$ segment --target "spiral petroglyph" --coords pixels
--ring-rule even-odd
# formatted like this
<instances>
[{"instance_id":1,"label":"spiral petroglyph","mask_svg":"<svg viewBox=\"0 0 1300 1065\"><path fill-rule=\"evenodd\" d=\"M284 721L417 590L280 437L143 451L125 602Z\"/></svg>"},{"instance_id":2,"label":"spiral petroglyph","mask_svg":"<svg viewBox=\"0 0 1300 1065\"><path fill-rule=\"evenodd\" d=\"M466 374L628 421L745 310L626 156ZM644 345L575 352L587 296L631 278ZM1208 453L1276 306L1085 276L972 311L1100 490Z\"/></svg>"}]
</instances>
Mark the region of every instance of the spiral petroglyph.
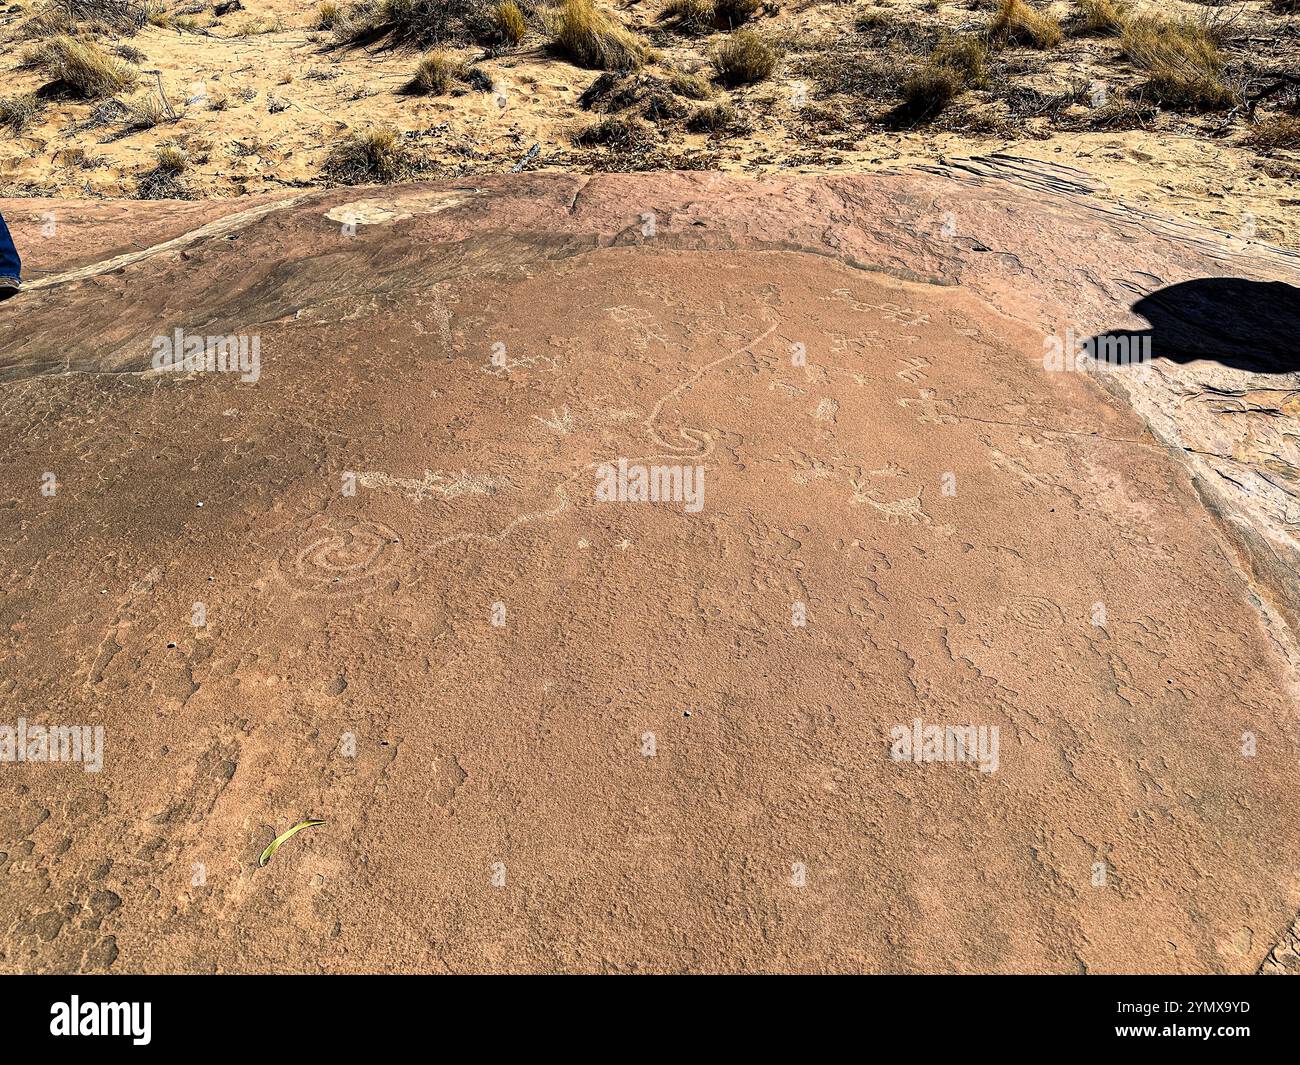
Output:
<instances>
[{"instance_id":1,"label":"spiral petroglyph","mask_svg":"<svg viewBox=\"0 0 1300 1065\"><path fill-rule=\"evenodd\" d=\"M1062 610L1051 600L1044 597L1023 595L1012 598L1002 609L1002 616L1008 621L1028 628L1047 629L1060 625L1063 621Z\"/></svg>"},{"instance_id":2,"label":"spiral petroglyph","mask_svg":"<svg viewBox=\"0 0 1300 1065\"><path fill-rule=\"evenodd\" d=\"M291 540L278 556L276 566L278 575L299 595L355 595L373 590L392 570L402 554L402 544L399 536L390 528L378 522L349 517L320 520Z\"/></svg>"}]
</instances>

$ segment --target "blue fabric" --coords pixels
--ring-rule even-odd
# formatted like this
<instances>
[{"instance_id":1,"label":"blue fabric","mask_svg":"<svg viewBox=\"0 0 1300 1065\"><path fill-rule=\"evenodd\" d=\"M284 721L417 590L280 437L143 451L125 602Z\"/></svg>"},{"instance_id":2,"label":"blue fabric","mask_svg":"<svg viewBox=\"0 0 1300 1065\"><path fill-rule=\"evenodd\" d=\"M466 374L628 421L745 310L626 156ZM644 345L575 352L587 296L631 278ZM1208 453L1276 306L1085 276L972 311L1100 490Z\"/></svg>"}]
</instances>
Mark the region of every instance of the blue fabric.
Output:
<instances>
[{"instance_id":1,"label":"blue fabric","mask_svg":"<svg viewBox=\"0 0 1300 1065\"><path fill-rule=\"evenodd\" d=\"M10 279L15 282L20 281L21 262L11 236L2 216L0 214L0 279Z\"/></svg>"}]
</instances>

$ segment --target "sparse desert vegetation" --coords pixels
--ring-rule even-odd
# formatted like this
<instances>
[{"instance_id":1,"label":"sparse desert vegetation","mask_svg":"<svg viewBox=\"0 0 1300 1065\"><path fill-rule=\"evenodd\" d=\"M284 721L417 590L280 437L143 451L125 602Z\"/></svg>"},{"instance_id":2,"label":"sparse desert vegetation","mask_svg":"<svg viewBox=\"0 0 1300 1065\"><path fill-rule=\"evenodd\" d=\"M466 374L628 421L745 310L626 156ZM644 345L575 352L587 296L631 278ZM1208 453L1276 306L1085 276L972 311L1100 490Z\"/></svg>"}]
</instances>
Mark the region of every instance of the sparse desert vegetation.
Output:
<instances>
[{"instance_id":1,"label":"sparse desert vegetation","mask_svg":"<svg viewBox=\"0 0 1300 1065\"><path fill-rule=\"evenodd\" d=\"M714 8L716 19L721 28L734 29L756 18L759 14L763 6L760 0L715 0Z\"/></svg>"},{"instance_id":2,"label":"sparse desert vegetation","mask_svg":"<svg viewBox=\"0 0 1300 1065\"><path fill-rule=\"evenodd\" d=\"M1147 75L1145 89L1159 102L1173 107L1212 110L1229 106L1235 101L1235 93L1223 82L1224 64L1213 28L1204 23L1186 19L1171 20L1160 16L1140 16L1126 22L1122 32L1124 54Z\"/></svg>"},{"instance_id":3,"label":"sparse desert vegetation","mask_svg":"<svg viewBox=\"0 0 1300 1065\"><path fill-rule=\"evenodd\" d=\"M526 19L520 7L512 0L505 0L493 6L489 16L492 36L495 43L511 46L519 44L527 34L528 28Z\"/></svg>"},{"instance_id":4,"label":"sparse desert vegetation","mask_svg":"<svg viewBox=\"0 0 1300 1065\"><path fill-rule=\"evenodd\" d=\"M1248 136L1247 140L1250 145L1263 151L1300 151L1300 115L1278 115L1256 127Z\"/></svg>"},{"instance_id":5,"label":"sparse desert vegetation","mask_svg":"<svg viewBox=\"0 0 1300 1065\"><path fill-rule=\"evenodd\" d=\"M189 153L180 145L168 142L158 146L155 151L155 166L138 179L136 196L140 199L180 199L189 197L189 193L180 179L190 164Z\"/></svg>"},{"instance_id":6,"label":"sparse desert vegetation","mask_svg":"<svg viewBox=\"0 0 1300 1065\"><path fill-rule=\"evenodd\" d=\"M25 6L0 14L0 37L13 57L0 114L0 155L9 192L114 193L121 183L158 170L156 149L166 141L201 136L214 143L207 163L192 153L182 179L188 195L231 195L325 182L391 180L418 158L420 173L458 175L525 168L643 169L651 166L834 169L1001 150L1075 158L1084 169L1138 167L1139 155L1171 159L1161 181L1172 188L1191 165L1212 165L1219 185L1239 174L1254 193L1266 188L1280 219L1300 172L1291 118L1300 113L1300 14L1292 0L1167 0L976 0L962 4L909 0L816 0L799 7L761 0L659 0L627 6L604 0L20 0ZM91 173L60 162L82 156L105 161ZM391 152L372 139L376 130L392 131Z\"/></svg>"},{"instance_id":7,"label":"sparse desert vegetation","mask_svg":"<svg viewBox=\"0 0 1300 1065\"><path fill-rule=\"evenodd\" d=\"M138 131L151 129L173 118L157 96L150 92L137 99L124 102L126 113L123 119L125 128L131 131Z\"/></svg>"},{"instance_id":8,"label":"sparse desert vegetation","mask_svg":"<svg viewBox=\"0 0 1300 1065\"><path fill-rule=\"evenodd\" d=\"M627 116L610 116L585 127L576 132L573 142L581 146L603 146L626 150L647 138L648 132L642 123L635 119Z\"/></svg>"},{"instance_id":9,"label":"sparse desert vegetation","mask_svg":"<svg viewBox=\"0 0 1300 1065\"><path fill-rule=\"evenodd\" d=\"M409 149L402 144L397 133L389 127L376 127L357 133L349 134L334 147L326 161L322 176L329 182L347 185L394 182L413 176L420 168L420 164Z\"/></svg>"},{"instance_id":10,"label":"sparse desert vegetation","mask_svg":"<svg viewBox=\"0 0 1300 1065\"><path fill-rule=\"evenodd\" d=\"M500 34L495 7L484 0L361 0L342 11L333 13L332 28L341 38L354 43L369 43L383 39L395 44L422 48L450 43L489 43Z\"/></svg>"},{"instance_id":11,"label":"sparse desert vegetation","mask_svg":"<svg viewBox=\"0 0 1300 1065\"><path fill-rule=\"evenodd\" d=\"M927 61L916 69L906 80L903 87L905 107L902 113L913 119L932 117L968 88L983 84L986 78L988 47L984 39L969 35L942 40Z\"/></svg>"},{"instance_id":12,"label":"sparse desert vegetation","mask_svg":"<svg viewBox=\"0 0 1300 1065\"><path fill-rule=\"evenodd\" d=\"M316 28L323 30L333 30L341 21L343 14L342 6L334 0L328 0L320 4L317 10Z\"/></svg>"},{"instance_id":13,"label":"sparse desert vegetation","mask_svg":"<svg viewBox=\"0 0 1300 1065\"><path fill-rule=\"evenodd\" d=\"M133 87L138 79L137 70L124 60L108 54L95 41L73 38L66 35L58 35L36 46L24 59L24 66L38 70L57 86L85 100L97 100Z\"/></svg>"},{"instance_id":14,"label":"sparse desert vegetation","mask_svg":"<svg viewBox=\"0 0 1300 1065\"><path fill-rule=\"evenodd\" d=\"M712 93L712 86L709 79L699 74L695 74L682 71L675 71L669 79L669 84L671 91L682 97L694 100L702 100L708 98Z\"/></svg>"},{"instance_id":15,"label":"sparse desert vegetation","mask_svg":"<svg viewBox=\"0 0 1300 1065\"><path fill-rule=\"evenodd\" d=\"M658 20L686 34L701 35L715 31L736 29L756 17L761 9L760 0L669 0L659 13Z\"/></svg>"},{"instance_id":16,"label":"sparse desert vegetation","mask_svg":"<svg viewBox=\"0 0 1300 1065\"><path fill-rule=\"evenodd\" d=\"M583 67L607 71L625 71L639 69L647 59L647 50L642 41L612 16L597 8L593 0L564 0L563 6L551 18L551 45L556 53Z\"/></svg>"},{"instance_id":17,"label":"sparse desert vegetation","mask_svg":"<svg viewBox=\"0 0 1300 1065\"><path fill-rule=\"evenodd\" d=\"M777 57L775 51L756 34L748 30L740 30L730 35L715 48L712 59L716 80L730 87L754 83L768 78L776 67Z\"/></svg>"},{"instance_id":18,"label":"sparse desert vegetation","mask_svg":"<svg viewBox=\"0 0 1300 1065\"><path fill-rule=\"evenodd\" d=\"M48 0L34 6L32 15L23 27L28 36L47 36L55 34L81 35L134 34L148 24L150 14L159 10L147 4L124 0Z\"/></svg>"},{"instance_id":19,"label":"sparse desert vegetation","mask_svg":"<svg viewBox=\"0 0 1300 1065\"><path fill-rule=\"evenodd\" d=\"M421 58L411 82L407 86L407 91L414 94L440 95L449 92L458 81L464 77L465 65L462 61L443 52L433 52Z\"/></svg>"},{"instance_id":20,"label":"sparse desert vegetation","mask_svg":"<svg viewBox=\"0 0 1300 1065\"><path fill-rule=\"evenodd\" d=\"M989 37L995 41L1016 43L1040 49L1052 48L1061 43L1063 36L1061 24L1048 10L1033 6L1028 0L1001 0L989 28Z\"/></svg>"},{"instance_id":21,"label":"sparse desert vegetation","mask_svg":"<svg viewBox=\"0 0 1300 1065\"><path fill-rule=\"evenodd\" d=\"M688 128L698 132L716 133L726 130L735 124L738 117L735 108L727 103L715 103L698 107L691 115L688 121Z\"/></svg>"},{"instance_id":22,"label":"sparse desert vegetation","mask_svg":"<svg viewBox=\"0 0 1300 1065\"><path fill-rule=\"evenodd\" d=\"M21 134L41 111L44 104L33 92L0 100L0 125L7 127L13 135Z\"/></svg>"},{"instance_id":23,"label":"sparse desert vegetation","mask_svg":"<svg viewBox=\"0 0 1300 1065\"><path fill-rule=\"evenodd\" d=\"M659 21L665 23L686 34L699 35L711 32L715 27L715 7L712 0L670 0L660 11Z\"/></svg>"},{"instance_id":24,"label":"sparse desert vegetation","mask_svg":"<svg viewBox=\"0 0 1300 1065\"><path fill-rule=\"evenodd\" d=\"M1128 4L1121 0L1079 0L1081 28L1086 32L1093 33L1118 34L1122 33L1129 13Z\"/></svg>"}]
</instances>

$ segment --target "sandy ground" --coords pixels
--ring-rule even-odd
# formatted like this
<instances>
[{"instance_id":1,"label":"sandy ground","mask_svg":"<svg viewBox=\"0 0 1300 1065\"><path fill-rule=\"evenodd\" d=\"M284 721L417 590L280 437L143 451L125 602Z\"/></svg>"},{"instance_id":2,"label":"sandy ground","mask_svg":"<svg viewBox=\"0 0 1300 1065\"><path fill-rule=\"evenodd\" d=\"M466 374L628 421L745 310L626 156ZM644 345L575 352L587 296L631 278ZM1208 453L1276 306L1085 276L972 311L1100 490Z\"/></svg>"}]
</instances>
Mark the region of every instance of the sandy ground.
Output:
<instances>
[{"instance_id":1,"label":"sandy ground","mask_svg":"<svg viewBox=\"0 0 1300 1065\"><path fill-rule=\"evenodd\" d=\"M28 129L0 145L0 187L12 195L131 196L164 142L182 143L191 155L183 185L196 197L237 196L315 185L330 149L348 133L386 125L404 135L437 175L467 176L525 168L576 173L641 164L573 146L573 133L602 116L583 109L578 99L599 75L546 53L544 36L535 27L518 47L488 58L480 47L450 50L487 73L494 90L434 98L401 95L420 53L387 47L339 48L331 33L317 30L316 6L296 0L250 0L245 8L217 18L208 4L169 4L173 18L194 9L192 30L149 26L117 43L138 50L141 70L156 70L178 119L133 132L112 111L97 125L92 118L101 104L55 99ZM874 59L900 51L879 33L855 34L853 20L867 11L886 12L894 22L946 32L981 28L990 15L978 5L899 2L887 5L785 3L773 5L752 25L781 49L782 61L770 80L734 90L715 89L713 100L736 105L740 127L713 135L691 133L679 122L662 127L654 168L768 172L868 172L999 151L1077 167L1103 183L1111 200L1207 224L1249 239L1295 247L1299 154L1281 151L1265 155L1241 145L1251 123L1244 114L1195 116L1164 113L1137 129L1089 130L1090 103L1076 103L1049 118L1038 114L1054 94L1072 91L1130 92L1140 79L1109 38L1072 37L1052 52L1008 48L989 91L972 94L971 114L988 114L979 132L950 131L944 123L887 131L853 116L860 98L830 91L818 78L829 59L851 53ZM1259 67L1289 69L1300 49L1300 22L1254 1L1217 8L1182 2L1145 6L1151 10L1235 19L1244 28L1231 52L1234 77ZM658 50L649 74L662 78L674 71L705 71L718 35L693 39L663 30L654 4L634 1L614 10ZM13 5L0 19L0 36L16 63L35 6ZM5 93L35 92L44 79L34 70L8 70ZM158 96L151 74L121 100L131 103ZM1062 2L1045 5L1068 22L1076 5Z\"/></svg>"},{"instance_id":2,"label":"sandy ground","mask_svg":"<svg viewBox=\"0 0 1300 1065\"><path fill-rule=\"evenodd\" d=\"M1252 972L1294 969L1300 832L1292 588L1255 567L1244 525L1282 547L1289 533L1244 489L1212 506L1213 460L1158 434L1136 410L1155 389L1231 370L1193 364L1115 388L1043 366L1044 322L1125 328L1132 298L1211 273L1300 283L1292 254L1108 209L1058 172L1011 171L753 180L715 175L521 176L298 194L278 204L132 204L64 200L59 228L33 253L34 288L0 309L0 425L12 444L0 487L10 526L0 618L4 718L105 727L102 771L67 763L0 766L0 967L7 971ZM258 378L151 370L151 338L174 330L260 337ZM699 500L602 501L601 465L618 461L703 470ZM897 758L900 734L930 724L997 728L981 763ZM26 243L52 201L0 203ZM261 849L303 817L322 819L258 868ZM1238 390L1293 379L1237 371ZM1211 432L1189 414L1181 433Z\"/></svg>"}]
</instances>

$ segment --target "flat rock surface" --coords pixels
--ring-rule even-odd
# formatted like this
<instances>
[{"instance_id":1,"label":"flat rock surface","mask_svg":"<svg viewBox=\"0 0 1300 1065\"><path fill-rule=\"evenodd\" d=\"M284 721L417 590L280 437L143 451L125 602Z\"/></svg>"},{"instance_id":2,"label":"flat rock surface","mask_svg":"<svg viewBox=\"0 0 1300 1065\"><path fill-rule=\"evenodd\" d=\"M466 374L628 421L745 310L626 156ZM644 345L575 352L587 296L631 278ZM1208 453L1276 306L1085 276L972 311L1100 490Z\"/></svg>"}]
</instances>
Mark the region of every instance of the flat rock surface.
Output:
<instances>
[{"instance_id":1,"label":"flat rock surface","mask_svg":"<svg viewBox=\"0 0 1300 1065\"><path fill-rule=\"evenodd\" d=\"M531 176L306 194L251 204L0 203L30 267L30 291L0 307L0 422L6 443L0 723L103 725L103 770L65 764L0 764L0 967L5 971L608 971L1249 972L1293 970L1300 745L1294 697L1293 372L1267 332L1247 332L1240 356L1191 349L1130 309L1183 283L1234 276L1292 315L1296 255L1105 206L1077 174L997 157L901 175L749 180L715 175ZM1150 326L1159 356L1151 368L1049 372L1045 338ZM256 336L260 374L154 371L153 337ZM920 762L890 757L896 728L996 726L997 760ZM601 499L604 465L686 469L698 494L651 501ZM258 868L262 848L303 817L322 819Z\"/></svg>"}]
</instances>

